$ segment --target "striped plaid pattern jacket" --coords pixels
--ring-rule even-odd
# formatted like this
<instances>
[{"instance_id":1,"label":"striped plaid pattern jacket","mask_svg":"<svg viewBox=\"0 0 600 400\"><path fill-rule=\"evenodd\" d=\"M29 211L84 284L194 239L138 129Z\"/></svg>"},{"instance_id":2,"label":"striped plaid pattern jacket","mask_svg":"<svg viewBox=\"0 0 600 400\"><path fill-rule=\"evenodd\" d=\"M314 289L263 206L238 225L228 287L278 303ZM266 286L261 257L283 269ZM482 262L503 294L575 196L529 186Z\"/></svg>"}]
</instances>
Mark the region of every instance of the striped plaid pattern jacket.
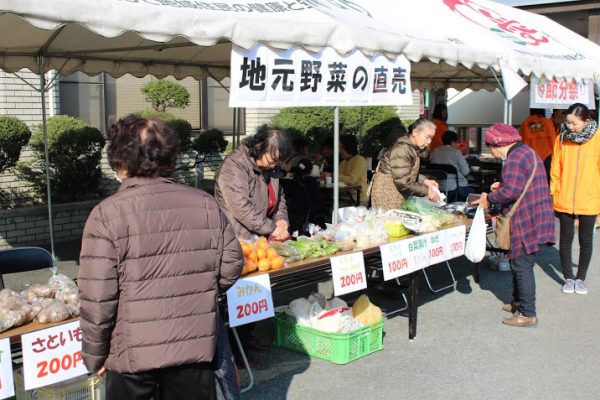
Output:
<instances>
[{"instance_id":1,"label":"striped plaid pattern jacket","mask_svg":"<svg viewBox=\"0 0 600 400\"><path fill-rule=\"evenodd\" d=\"M540 245L555 244L555 221L552 200L549 191L545 169L541 158L528 146L522 143L516 143L509 151L502 170L502 183L500 187L489 194L487 199L492 203L502 205L502 213L507 214L512 206L522 193L536 163L536 170L535 175L529 187L510 222L511 248L508 253L508 258L513 259L521 255L524 249L527 254L538 252Z\"/></svg>"}]
</instances>

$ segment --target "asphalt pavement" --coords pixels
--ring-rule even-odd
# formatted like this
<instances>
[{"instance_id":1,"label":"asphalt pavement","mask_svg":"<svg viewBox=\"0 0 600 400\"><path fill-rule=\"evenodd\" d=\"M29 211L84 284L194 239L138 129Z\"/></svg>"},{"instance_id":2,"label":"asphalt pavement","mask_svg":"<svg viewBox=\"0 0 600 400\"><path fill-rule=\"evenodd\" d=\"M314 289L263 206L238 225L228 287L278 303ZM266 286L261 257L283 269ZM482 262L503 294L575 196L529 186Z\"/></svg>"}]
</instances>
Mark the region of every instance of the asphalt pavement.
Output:
<instances>
[{"instance_id":1,"label":"asphalt pavement","mask_svg":"<svg viewBox=\"0 0 600 400\"><path fill-rule=\"evenodd\" d=\"M420 287L417 336L412 342L408 338L408 317L404 314L397 314L384 321L384 349L342 366L276 347L266 352L251 353L263 365L254 371L255 385L242 399L403 399L407 400L432 399L600 399L600 389L597 382L600 353L600 317L600 230L596 230L594 240L594 253L586 282L590 291L588 295L563 294L560 289L563 282L557 248L544 248L538 255L535 270L539 324L536 328L516 328L503 325L500 319L509 315L500 308L512 295L511 272L498 272L483 264L479 285L473 281L474 266L463 258L452 260L452 265L457 281L455 288L433 294L421 278ZM57 243L56 249L59 271L72 277L76 276L79 243ZM51 275L47 270L5 276L6 287L21 289L31 282L41 282ZM399 306L395 292L370 290L371 301L387 310ZM428 268L435 287L447 283L449 277L442 267L436 266ZM262 329L265 338L272 338L271 325L267 324ZM574 244L574 262L577 263L578 247L576 238ZM242 384L247 384L248 374L241 369Z\"/></svg>"}]
</instances>

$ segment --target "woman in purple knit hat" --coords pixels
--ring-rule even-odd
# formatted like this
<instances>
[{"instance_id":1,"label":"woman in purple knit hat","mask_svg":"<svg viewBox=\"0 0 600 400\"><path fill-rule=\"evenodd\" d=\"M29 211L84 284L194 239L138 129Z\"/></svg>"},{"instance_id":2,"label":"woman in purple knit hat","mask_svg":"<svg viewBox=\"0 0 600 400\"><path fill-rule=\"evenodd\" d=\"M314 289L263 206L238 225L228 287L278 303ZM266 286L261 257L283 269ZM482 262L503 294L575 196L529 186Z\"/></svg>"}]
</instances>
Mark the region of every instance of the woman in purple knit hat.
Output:
<instances>
[{"instance_id":1,"label":"woman in purple knit hat","mask_svg":"<svg viewBox=\"0 0 600 400\"><path fill-rule=\"evenodd\" d=\"M502 322L510 326L525 327L536 326L538 321L535 304L535 284L534 273L535 255L541 246L555 243L555 231L553 207L543 163L539 156L528 146L522 143L521 137L514 127L504 124L494 124L486 133L485 142L495 157L501 158L504 162L502 170L502 182L493 183L490 194L483 193L477 202L486 209L492 204L501 204L503 214L507 214L523 192L524 194L510 221L510 248L507 255L513 275L513 297L511 302L503 306L504 310L512 313L512 317L504 318ZM531 184L526 188L527 183L532 176Z\"/></svg>"}]
</instances>

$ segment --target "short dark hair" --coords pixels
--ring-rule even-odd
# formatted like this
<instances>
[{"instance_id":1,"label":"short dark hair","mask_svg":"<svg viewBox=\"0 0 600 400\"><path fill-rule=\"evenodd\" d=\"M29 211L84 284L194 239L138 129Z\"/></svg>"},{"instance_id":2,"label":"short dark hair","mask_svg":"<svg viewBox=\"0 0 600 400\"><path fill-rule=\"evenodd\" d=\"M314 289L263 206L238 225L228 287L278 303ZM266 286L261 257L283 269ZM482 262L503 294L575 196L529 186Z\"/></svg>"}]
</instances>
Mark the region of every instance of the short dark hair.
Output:
<instances>
[{"instance_id":1,"label":"short dark hair","mask_svg":"<svg viewBox=\"0 0 600 400\"><path fill-rule=\"evenodd\" d=\"M257 133L244 139L243 143L248 149L249 154L253 159L257 160L267 153L269 153L273 160L287 160L289 156L293 153L294 146L288 133L282 129L265 125L263 125L258 128Z\"/></svg>"},{"instance_id":2,"label":"short dark hair","mask_svg":"<svg viewBox=\"0 0 600 400\"><path fill-rule=\"evenodd\" d=\"M574 115L580 118L585 121L586 120L590 119L590 111L588 107L583 104L579 103L574 103L567 109L566 114L567 115L573 114Z\"/></svg>"},{"instance_id":3,"label":"short dark hair","mask_svg":"<svg viewBox=\"0 0 600 400\"><path fill-rule=\"evenodd\" d=\"M180 140L177 133L161 120L144 118L130 113L112 125L109 132L110 143L107 150L108 160L112 169L116 171L125 170L128 177L140 177L153 178L170 176L175 170L177 156L180 150Z\"/></svg>"},{"instance_id":4,"label":"short dark hair","mask_svg":"<svg viewBox=\"0 0 600 400\"><path fill-rule=\"evenodd\" d=\"M445 145L450 145L455 142L458 142L459 138L457 133L453 131L448 130L443 134L442 139L442 143Z\"/></svg>"},{"instance_id":5,"label":"short dark hair","mask_svg":"<svg viewBox=\"0 0 600 400\"><path fill-rule=\"evenodd\" d=\"M346 152L352 155L356 155L358 152L358 144L356 136L355 136L351 134L343 134L339 136L339 140L340 144L342 144L343 147Z\"/></svg>"}]
</instances>

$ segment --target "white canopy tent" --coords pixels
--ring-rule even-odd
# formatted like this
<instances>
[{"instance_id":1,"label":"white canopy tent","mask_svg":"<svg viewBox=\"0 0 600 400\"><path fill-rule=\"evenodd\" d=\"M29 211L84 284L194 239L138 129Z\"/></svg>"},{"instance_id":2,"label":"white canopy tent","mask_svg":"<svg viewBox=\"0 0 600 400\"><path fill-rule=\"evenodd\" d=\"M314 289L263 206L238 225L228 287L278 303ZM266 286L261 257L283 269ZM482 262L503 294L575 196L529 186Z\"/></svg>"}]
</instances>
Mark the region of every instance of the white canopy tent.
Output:
<instances>
[{"instance_id":1,"label":"white canopy tent","mask_svg":"<svg viewBox=\"0 0 600 400\"><path fill-rule=\"evenodd\" d=\"M115 77L128 73L139 77L147 75L202 78L209 75L219 80L228 75L232 43L247 49L260 42L276 49L286 49L299 45L310 51L332 48L342 55L358 50L369 56L381 52L389 56L405 55L412 63L411 80L414 88L496 89L500 84L496 77L502 63L522 75L592 79L600 69L600 47L547 18L486 0L421 0L417 2L402 2L387 0L256 0L250 2L231 0L208 1L186 0L56 0L42 2L38 0L0 0L0 69L13 73L25 68L40 74L41 92L47 88L43 73L56 69L63 74L81 71L89 75L105 72ZM50 198L48 198L50 218L52 222ZM53 252L52 225L51 244Z\"/></svg>"}]
</instances>

